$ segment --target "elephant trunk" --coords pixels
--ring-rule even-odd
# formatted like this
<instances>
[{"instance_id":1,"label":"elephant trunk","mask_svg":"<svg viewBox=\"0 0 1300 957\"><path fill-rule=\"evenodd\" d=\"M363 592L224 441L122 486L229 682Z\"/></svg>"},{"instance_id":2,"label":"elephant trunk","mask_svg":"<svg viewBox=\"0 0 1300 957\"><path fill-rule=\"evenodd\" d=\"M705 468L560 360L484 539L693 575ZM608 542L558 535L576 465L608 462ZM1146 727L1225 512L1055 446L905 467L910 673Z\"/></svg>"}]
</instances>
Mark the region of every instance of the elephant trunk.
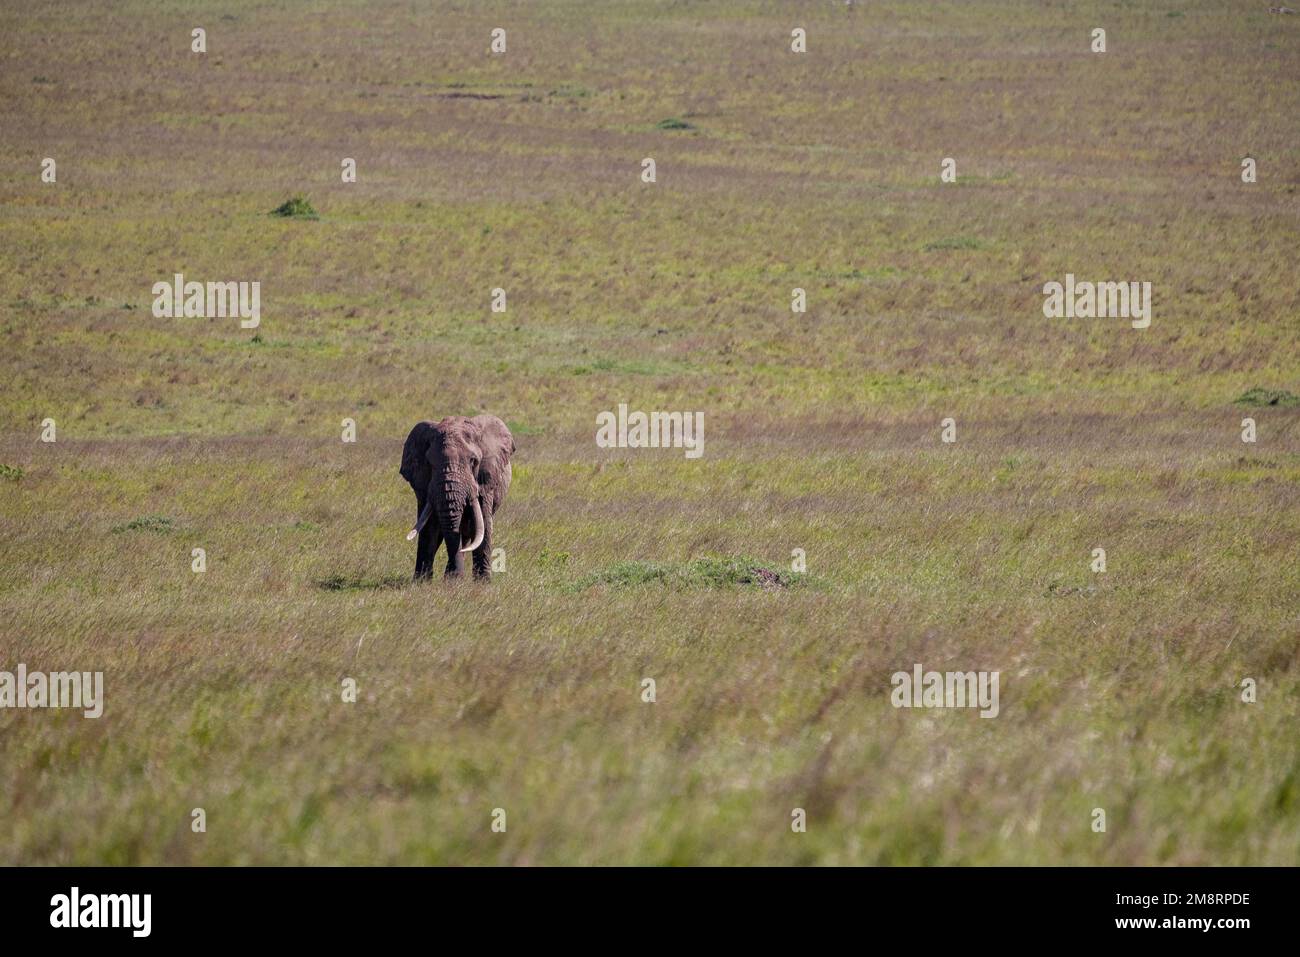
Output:
<instances>
[{"instance_id":1,"label":"elephant trunk","mask_svg":"<svg viewBox=\"0 0 1300 957\"><path fill-rule=\"evenodd\" d=\"M440 483L436 478L434 483L442 487L430 489L430 501L435 502L441 528L446 542L449 561L448 574L460 574L464 569L463 550L461 546L461 525L467 503L477 500L477 494L471 483L463 482L456 474L442 474Z\"/></svg>"}]
</instances>

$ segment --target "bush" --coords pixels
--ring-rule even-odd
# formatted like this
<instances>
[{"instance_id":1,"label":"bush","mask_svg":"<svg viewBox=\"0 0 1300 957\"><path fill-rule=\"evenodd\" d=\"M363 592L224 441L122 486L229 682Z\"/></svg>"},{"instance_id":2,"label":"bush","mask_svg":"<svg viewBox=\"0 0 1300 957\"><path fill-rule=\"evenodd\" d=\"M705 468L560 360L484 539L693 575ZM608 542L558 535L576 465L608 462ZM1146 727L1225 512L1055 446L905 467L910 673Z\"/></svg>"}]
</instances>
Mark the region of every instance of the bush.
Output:
<instances>
[{"instance_id":1,"label":"bush","mask_svg":"<svg viewBox=\"0 0 1300 957\"><path fill-rule=\"evenodd\" d=\"M1274 390L1255 387L1250 389L1235 400L1235 403L1252 406L1274 406L1291 407L1300 406L1300 397L1286 390Z\"/></svg>"},{"instance_id":2,"label":"bush","mask_svg":"<svg viewBox=\"0 0 1300 957\"><path fill-rule=\"evenodd\" d=\"M304 196L298 195L293 197L272 211L272 215L290 218L317 219L318 215L311 203Z\"/></svg>"}]
</instances>

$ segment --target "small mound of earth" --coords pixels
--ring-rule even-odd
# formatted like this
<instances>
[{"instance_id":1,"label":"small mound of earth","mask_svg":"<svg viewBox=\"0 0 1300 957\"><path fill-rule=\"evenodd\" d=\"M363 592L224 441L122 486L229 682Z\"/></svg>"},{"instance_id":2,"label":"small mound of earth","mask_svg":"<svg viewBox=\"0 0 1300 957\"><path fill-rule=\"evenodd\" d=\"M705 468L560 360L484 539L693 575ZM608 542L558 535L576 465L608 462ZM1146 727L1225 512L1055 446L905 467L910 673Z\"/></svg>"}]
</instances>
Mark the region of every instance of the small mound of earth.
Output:
<instances>
[{"instance_id":1,"label":"small mound of earth","mask_svg":"<svg viewBox=\"0 0 1300 957\"><path fill-rule=\"evenodd\" d=\"M788 588L787 582L783 581L779 573L765 568L753 568L752 581L757 583L763 590L773 590ZM742 582L746 581L742 578Z\"/></svg>"}]
</instances>

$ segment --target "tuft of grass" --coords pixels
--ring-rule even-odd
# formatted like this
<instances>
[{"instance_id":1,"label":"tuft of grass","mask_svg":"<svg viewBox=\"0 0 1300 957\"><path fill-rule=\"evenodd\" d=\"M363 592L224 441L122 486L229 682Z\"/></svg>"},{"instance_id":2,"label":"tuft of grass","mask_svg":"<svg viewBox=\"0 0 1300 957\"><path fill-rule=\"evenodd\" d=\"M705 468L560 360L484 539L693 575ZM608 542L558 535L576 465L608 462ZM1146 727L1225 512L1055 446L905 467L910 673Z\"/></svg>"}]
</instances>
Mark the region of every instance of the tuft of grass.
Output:
<instances>
[{"instance_id":1,"label":"tuft of grass","mask_svg":"<svg viewBox=\"0 0 1300 957\"><path fill-rule=\"evenodd\" d=\"M983 248L983 243L977 239L970 237L949 237L925 244L923 251L972 250Z\"/></svg>"},{"instance_id":2,"label":"tuft of grass","mask_svg":"<svg viewBox=\"0 0 1300 957\"><path fill-rule=\"evenodd\" d=\"M116 534L132 531L146 531L161 534L167 534L173 531L175 527L172 518L160 515L149 515L121 524L112 527L111 532Z\"/></svg>"},{"instance_id":3,"label":"tuft of grass","mask_svg":"<svg viewBox=\"0 0 1300 957\"><path fill-rule=\"evenodd\" d=\"M309 200L301 195L296 195L273 210L271 214L286 218L310 219L314 220L319 218L318 214Z\"/></svg>"},{"instance_id":4,"label":"tuft of grass","mask_svg":"<svg viewBox=\"0 0 1300 957\"><path fill-rule=\"evenodd\" d=\"M1253 387L1234 400L1235 404L1239 404L1251 406L1270 406L1293 407L1300 406L1300 397L1286 390L1272 389Z\"/></svg>"},{"instance_id":5,"label":"tuft of grass","mask_svg":"<svg viewBox=\"0 0 1300 957\"><path fill-rule=\"evenodd\" d=\"M1098 588L1094 584L1072 585L1054 579L1046 589L1045 595L1049 597L1062 597L1074 595L1089 597L1098 593Z\"/></svg>"},{"instance_id":6,"label":"tuft of grass","mask_svg":"<svg viewBox=\"0 0 1300 957\"><path fill-rule=\"evenodd\" d=\"M656 124L656 128L662 130L692 130L696 128L693 125L682 119L675 117L670 117L662 120Z\"/></svg>"},{"instance_id":7,"label":"tuft of grass","mask_svg":"<svg viewBox=\"0 0 1300 957\"><path fill-rule=\"evenodd\" d=\"M0 480L6 480L16 482L20 481L24 473L20 467L12 466L5 464L0 464Z\"/></svg>"},{"instance_id":8,"label":"tuft of grass","mask_svg":"<svg viewBox=\"0 0 1300 957\"><path fill-rule=\"evenodd\" d=\"M755 586L769 591L801 584L806 579L803 575L766 568L755 559L740 556L718 557L709 556L680 562L623 561L579 579L572 587L580 591L600 584L620 588L657 584L674 589L723 588L738 586Z\"/></svg>"}]
</instances>

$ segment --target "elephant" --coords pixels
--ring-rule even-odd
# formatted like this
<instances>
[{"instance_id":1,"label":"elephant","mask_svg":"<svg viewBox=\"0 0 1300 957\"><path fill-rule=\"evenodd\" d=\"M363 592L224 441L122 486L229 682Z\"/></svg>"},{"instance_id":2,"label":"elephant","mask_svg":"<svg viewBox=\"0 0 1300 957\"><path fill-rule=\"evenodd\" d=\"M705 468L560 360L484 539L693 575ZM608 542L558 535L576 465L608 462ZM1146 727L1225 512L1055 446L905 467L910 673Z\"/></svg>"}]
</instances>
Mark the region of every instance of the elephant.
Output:
<instances>
[{"instance_id":1,"label":"elephant","mask_svg":"<svg viewBox=\"0 0 1300 957\"><path fill-rule=\"evenodd\" d=\"M503 420L491 415L449 416L436 423L425 421L414 426L404 444L400 472L417 496L417 520L407 539L418 538L414 581L432 578L433 558L440 544L446 542L448 559L445 576L452 579L464 573L464 552L472 552L473 577L484 580L491 578L493 516L504 501L512 478L511 456L515 450L514 440Z\"/></svg>"}]
</instances>

